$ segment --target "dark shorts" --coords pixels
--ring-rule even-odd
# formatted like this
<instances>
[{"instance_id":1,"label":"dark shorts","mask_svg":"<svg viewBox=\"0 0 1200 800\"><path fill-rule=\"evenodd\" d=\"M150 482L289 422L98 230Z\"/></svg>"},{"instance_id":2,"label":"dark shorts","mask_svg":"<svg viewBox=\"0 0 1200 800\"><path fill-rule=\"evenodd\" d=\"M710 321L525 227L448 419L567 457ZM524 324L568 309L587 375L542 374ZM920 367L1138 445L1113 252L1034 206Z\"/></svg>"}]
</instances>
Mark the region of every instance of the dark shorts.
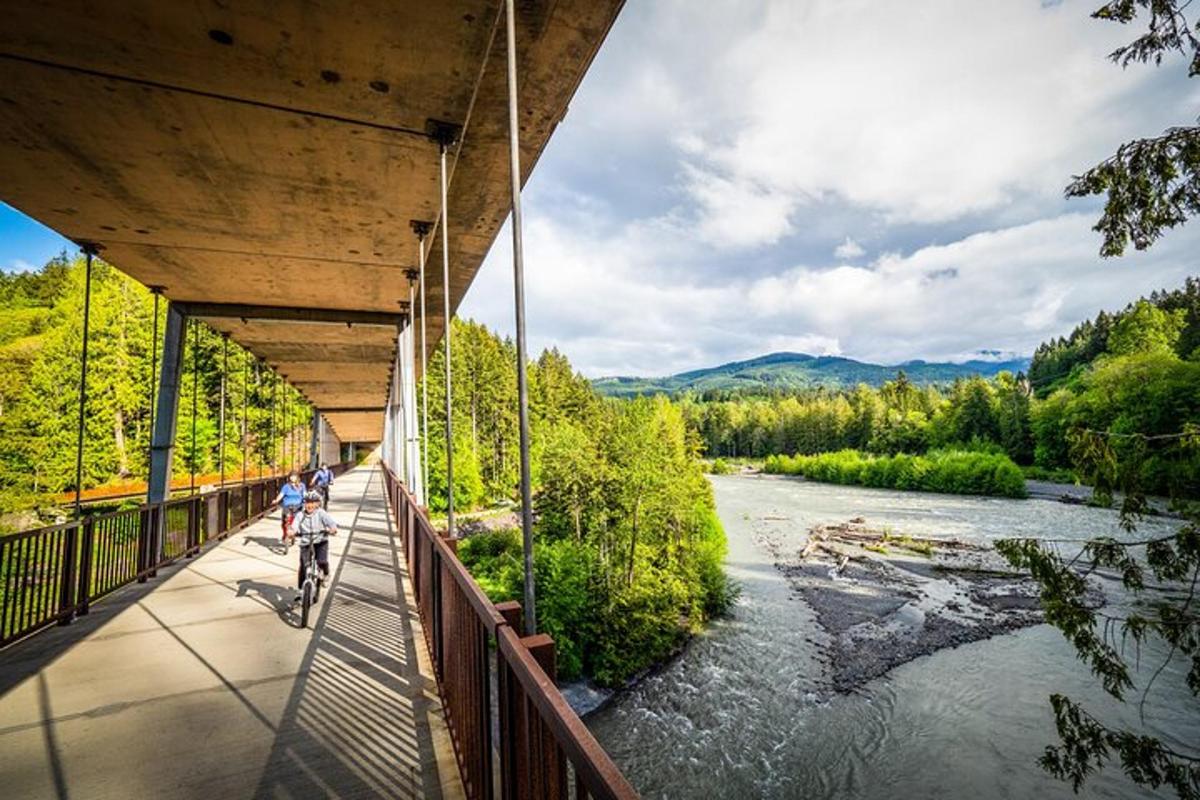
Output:
<instances>
[{"instance_id":1,"label":"dark shorts","mask_svg":"<svg viewBox=\"0 0 1200 800\"><path fill-rule=\"evenodd\" d=\"M328 562L328 539L317 544L311 549L315 549L317 563L323 573L327 578L329 573ZM300 547L300 560L297 583L297 587L302 586L308 562L310 547Z\"/></svg>"}]
</instances>

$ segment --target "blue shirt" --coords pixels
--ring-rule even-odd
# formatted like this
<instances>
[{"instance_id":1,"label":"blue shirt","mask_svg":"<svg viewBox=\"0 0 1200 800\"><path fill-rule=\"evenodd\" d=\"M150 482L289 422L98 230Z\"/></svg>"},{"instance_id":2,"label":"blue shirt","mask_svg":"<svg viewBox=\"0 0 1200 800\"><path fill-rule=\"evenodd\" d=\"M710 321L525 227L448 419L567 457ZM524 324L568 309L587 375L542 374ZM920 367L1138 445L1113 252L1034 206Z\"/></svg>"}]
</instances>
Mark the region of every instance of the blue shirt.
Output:
<instances>
[{"instance_id":1,"label":"blue shirt","mask_svg":"<svg viewBox=\"0 0 1200 800\"><path fill-rule=\"evenodd\" d=\"M313 478L313 482L316 486L325 487L331 484L333 480L333 475L331 470L327 469L320 469L315 474Z\"/></svg>"},{"instance_id":2,"label":"blue shirt","mask_svg":"<svg viewBox=\"0 0 1200 800\"><path fill-rule=\"evenodd\" d=\"M281 501L283 506L299 506L303 504L304 488L302 485L292 485L290 481L280 489Z\"/></svg>"}]
</instances>

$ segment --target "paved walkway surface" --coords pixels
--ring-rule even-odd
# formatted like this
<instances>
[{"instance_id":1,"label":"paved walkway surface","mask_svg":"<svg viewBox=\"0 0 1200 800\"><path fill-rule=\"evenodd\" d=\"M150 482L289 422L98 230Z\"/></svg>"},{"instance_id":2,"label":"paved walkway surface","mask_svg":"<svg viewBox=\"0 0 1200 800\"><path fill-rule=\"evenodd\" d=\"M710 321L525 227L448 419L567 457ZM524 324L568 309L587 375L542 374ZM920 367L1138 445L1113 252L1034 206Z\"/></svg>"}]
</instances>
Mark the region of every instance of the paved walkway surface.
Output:
<instances>
[{"instance_id":1,"label":"paved walkway surface","mask_svg":"<svg viewBox=\"0 0 1200 800\"><path fill-rule=\"evenodd\" d=\"M390 525L378 470L361 467L337 480L330 509L342 532L331 541L332 588L323 594L309 629L298 629L298 610L293 601L297 552L282 549L277 514L234 534L208 552L94 605L92 613L70 626L51 629L0 653L0 796L18 798L168 798L452 797L462 793L414 611L407 606L400 543Z\"/></svg>"}]
</instances>

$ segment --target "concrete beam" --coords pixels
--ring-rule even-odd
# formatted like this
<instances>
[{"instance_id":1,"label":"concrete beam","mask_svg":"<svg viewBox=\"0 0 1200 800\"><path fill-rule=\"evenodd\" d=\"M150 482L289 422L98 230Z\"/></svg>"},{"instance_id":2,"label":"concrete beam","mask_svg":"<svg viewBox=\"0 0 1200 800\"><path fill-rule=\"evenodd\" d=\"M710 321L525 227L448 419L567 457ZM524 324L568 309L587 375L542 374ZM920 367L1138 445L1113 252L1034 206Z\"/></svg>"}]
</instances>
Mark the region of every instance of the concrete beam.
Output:
<instances>
[{"instance_id":1,"label":"concrete beam","mask_svg":"<svg viewBox=\"0 0 1200 800\"><path fill-rule=\"evenodd\" d=\"M186 316L201 318L224 318L228 319L285 321L315 323L396 327L405 319L404 313L395 313L355 310L344 310L325 308L306 308L290 306L275 306L229 303L201 302L186 302L177 304Z\"/></svg>"}]
</instances>

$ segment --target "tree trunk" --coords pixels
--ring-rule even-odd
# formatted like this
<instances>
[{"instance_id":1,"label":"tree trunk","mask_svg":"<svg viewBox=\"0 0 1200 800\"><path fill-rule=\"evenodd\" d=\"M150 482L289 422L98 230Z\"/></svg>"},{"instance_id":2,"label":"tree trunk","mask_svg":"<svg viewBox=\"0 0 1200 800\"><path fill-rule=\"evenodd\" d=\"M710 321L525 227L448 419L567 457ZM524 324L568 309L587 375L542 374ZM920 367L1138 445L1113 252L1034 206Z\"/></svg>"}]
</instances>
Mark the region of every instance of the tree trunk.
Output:
<instances>
[{"instance_id":1,"label":"tree trunk","mask_svg":"<svg viewBox=\"0 0 1200 800\"><path fill-rule=\"evenodd\" d=\"M636 500L633 514L631 540L628 566L627 573L627 586L631 586L634 576L635 558L641 498L640 495Z\"/></svg>"},{"instance_id":2,"label":"tree trunk","mask_svg":"<svg viewBox=\"0 0 1200 800\"><path fill-rule=\"evenodd\" d=\"M124 428L124 416L122 411L119 406L115 409L114 420L114 433L118 475L122 478L126 478L131 474L129 467Z\"/></svg>"}]
</instances>

